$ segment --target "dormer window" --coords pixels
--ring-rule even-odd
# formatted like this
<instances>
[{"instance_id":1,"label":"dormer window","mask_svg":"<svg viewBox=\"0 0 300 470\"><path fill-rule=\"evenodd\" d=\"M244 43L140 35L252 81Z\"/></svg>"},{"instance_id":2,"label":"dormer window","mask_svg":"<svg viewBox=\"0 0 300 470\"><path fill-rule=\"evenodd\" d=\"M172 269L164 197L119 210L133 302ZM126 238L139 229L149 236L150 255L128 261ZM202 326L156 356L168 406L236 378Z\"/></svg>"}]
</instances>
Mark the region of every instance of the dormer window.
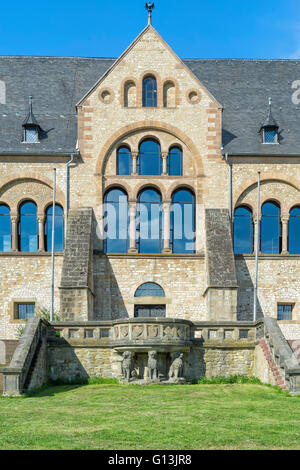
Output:
<instances>
[{"instance_id":1,"label":"dormer window","mask_svg":"<svg viewBox=\"0 0 300 470\"><path fill-rule=\"evenodd\" d=\"M272 105L272 100L273 99L269 98L269 105L268 114L266 119L261 126L259 133L260 132L262 136L262 143L265 144L278 144L278 131L279 127L272 115L271 107Z\"/></svg>"},{"instance_id":2,"label":"dormer window","mask_svg":"<svg viewBox=\"0 0 300 470\"><path fill-rule=\"evenodd\" d=\"M26 128L24 130L24 143L38 143L39 141L39 134L37 129L33 128L34 129Z\"/></svg>"},{"instance_id":3,"label":"dormer window","mask_svg":"<svg viewBox=\"0 0 300 470\"><path fill-rule=\"evenodd\" d=\"M278 143L277 138L277 133L276 129L264 129L264 142L262 143L269 144L274 144Z\"/></svg>"},{"instance_id":4,"label":"dormer window","mask_svg":"<svg viewBox=\"0 0 300 470\"><path fill-rule=\"evenodd\" d=\"M29 112L22 126L23 128L23 143L28 143L30 144L35 143L39 143L39 136L41 129L33 113L32 104L32 97L29 97Z\"/></svg>"}]
</instances>

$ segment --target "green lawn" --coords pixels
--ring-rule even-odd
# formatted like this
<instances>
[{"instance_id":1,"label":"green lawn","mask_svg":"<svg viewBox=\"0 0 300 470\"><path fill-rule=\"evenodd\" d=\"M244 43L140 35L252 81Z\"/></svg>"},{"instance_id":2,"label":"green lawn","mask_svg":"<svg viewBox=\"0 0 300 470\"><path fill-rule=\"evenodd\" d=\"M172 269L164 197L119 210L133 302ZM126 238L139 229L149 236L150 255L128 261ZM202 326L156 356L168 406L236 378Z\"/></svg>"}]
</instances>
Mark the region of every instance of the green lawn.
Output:
<instances>
[{"instance_id":1,"label":"green lawn","mask_svg":"<svg viewBox=\"0 0 300 470\"><path fill-rule=\"evenodd\" d=\"M290 397L272 388L259 385L246 385L234 384L230 385L141 386L111 385L64 386L50 388L31 397L11 398L0 398L0 449L136 449L151 449L155 450L176 449L300 449L300 397Z\"/></svg>"}]
</instances>

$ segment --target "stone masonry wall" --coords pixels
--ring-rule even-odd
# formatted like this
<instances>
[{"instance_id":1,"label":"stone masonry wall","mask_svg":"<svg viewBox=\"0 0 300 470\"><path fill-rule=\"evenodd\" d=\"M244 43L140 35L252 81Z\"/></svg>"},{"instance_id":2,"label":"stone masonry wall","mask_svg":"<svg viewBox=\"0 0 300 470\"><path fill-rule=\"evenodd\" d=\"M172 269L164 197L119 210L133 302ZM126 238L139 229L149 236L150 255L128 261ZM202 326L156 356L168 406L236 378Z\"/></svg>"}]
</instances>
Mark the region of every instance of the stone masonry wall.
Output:
<instances>
[{"instance_id":1,"label":"stone masonry wall","mask_svg":"<svg viewBox=\"0 0 300 470\"><path fill-rule=\"evenodd\" d=\"M134 316L135 291L142 284L146 282L156 282L164 289L166 297L166 311L166 316L197 321L206 320L205 302L203 296L205 285L205 272L204 257L197 257L155 256L151 257L137 256L114 256L96 256L94 262L94 277L96 297L95 302L95 320L107 320L130 317Z\"/></svg>"},{"instance_id":2,"label":"stone masonry wall","mask_svg":"<svg viewBox=\"0 0 300 470\"><path fill-rule=\"evenodd\" d=\"M83 348L50 346L48 350L49 368L49 376L52 380L56 380L60 379L65 381L74 380L79 378L84 379L88 377L102 376L103 377L112 377L112 350L108 348L91 348L87 347Z\"/></svg>"},{"instance_id":3,"label":"stone masonry wall","mask_svg":"<svg viewBox=\"0 0 300 470\"><path fill-rule=\"evenodd\" d=\"M40 306L49 310L51 299L51 256L39 255L32 255L0 256L0 270L1 274L0 293L1 297L0 308L0 337L4 339L16 339L18 329L26 324L25 322L13 320L13 305L14 301L29 301L36 302L36 306ZM59 287L63 257L60 254L55 256L55 312L59 311Z\"/></svg>"},{"instance_id":4,"label":"stone masonry wall","mask_svg":"<svg viewBox=\"0 0 300 470\"><path fill-rule=\"evenodd\" d=\"M258 317L277 317L277 303L289 303L294 304L293 313L293 320L300 320L300 274L299 259L286 256L276 256L260 257L258 271L259 275L258 288ZM253 290L255 270L255 261L254 256L246 256L244 257L236 257L236 268L239 287L238 292L238 320L251 320L253 317Z\"/></svg>"},{"instance_id":5,"label":"stone masonry wall","mask_svg":"<svg viewBox=\"0 0 300 470\"><path fill-rule=\"evenodd\" d=\"M114 362L114 351L109 348L96 347L92 348L87 347L81 348L77 347L57 346L53 345L49 347L49 372L51 380L73 380L75 379L99 376L106 377L112 377L116 376L116 370ZM244 348L236 346L231 348L192 348L191 352L185 354L184 365L185 374L188 379L193 380L198 379L203 376L210 378L220 376L228 376L238 374L249 376L255 375L254 370L254 348Z\"/></svg>"},{"instance_id":6,"label":"stone masonry wall","mask_svg":"<svg viewBox=\"0 0 300 470\"><path fill-rule=\"evenodd\" d=\"M93 318L93 270L93 246L92 239L93 217L93 212L92 208L78 208L70 210L68 220L67 241L64 256L60 289L60 306L62 319L71 321L75 319L85 321Z\"/></svg>"}]
</instances>

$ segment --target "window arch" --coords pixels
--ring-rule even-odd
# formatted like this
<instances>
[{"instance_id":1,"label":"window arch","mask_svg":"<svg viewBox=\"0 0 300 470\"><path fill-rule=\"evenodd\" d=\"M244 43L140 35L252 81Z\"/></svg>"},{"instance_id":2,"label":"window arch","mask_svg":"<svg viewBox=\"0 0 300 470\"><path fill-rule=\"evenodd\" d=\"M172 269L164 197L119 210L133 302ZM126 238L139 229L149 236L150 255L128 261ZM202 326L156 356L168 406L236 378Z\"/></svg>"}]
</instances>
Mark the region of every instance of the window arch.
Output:
<instances>
[{"instance_id":1,"label":"window arch","mask_svg":"<svg viewBox=\"0 0 300 470\"><path fill-rule=\"evenodd\" d=\"M143 107L157 107L157 82L155 77L151 75L147 75L143 80L142 95L143 93L142 100Z\"/></svg>"},{"instance_id":2,"label":"window arch","mask_svg":"<svg viewBox=\"0 0 300 470\"><path fill-rule=\"evenodd\" d=\"M156 140L152 139L145 139L140 145L139 149L138 164L138 173L141 175L161 175L162 171L161 151L160 144Z\"/></svg>"},{"instance_id":3,"label":"window arch","mask_svg":"<svg viewBox=\"0 0 300 470\"><path fill-rule=\"evenodd\" d=\"M262 205L261 214L261 227L260 236L261 252L264 254L279 254L281 251L281 229L280 210L280 206L274 202L268 201Z\"/></svg>"},{"instance_id":4,"label":"window arch","mask_svg":"<svg viewBox=\"0 0 300 470\"><path fill-rule=\"evenodd\" d=\"M165 293L163 289L160 285L157 284L152 282L147 282L149 283L145 283L138 287L138 288L135 293L135 297L165 297Z\"/></svg>"},{"instance_id":5,"label":"window arch","mask_svg":"<svg viewBox=\"0 0 300 470\"><path fill-rule=\"evenodd\" d=\"M64 213L63 208L59 205L55 203L55 214L54 231L55 229L54 236L54 252L64 252ZM51 204L46 210L45 231L46 251L49 252L52 250L52 229L53 211L53 207Z\"/></svg>"},{"instance_id":6,"label":"window arch","mask_svg":"<svg viewBox=\"0 0 300 470\"><path fill-rule=\"evenodd\" d=\"M128 197L125 191L119 188L114 188L107 192L104 198L104 250L108 253L126 253L128 250L128 229L129 225L128 202Z\"/></svg>"},{"instance_id":7,"label":"window arch","mask_svg":"<svg viewBox=\"0 0 300 470\"><path fill-rule=\"evenodd\" d=\"M11 241L12 233L11 226L10 209L7 205L3 204L0 204L0 252L9 252L11 249Z\"/></svg>"},{"instance_id":8,"label":"window arch","mask_svg":"<svg viewBox=\"0 0 300 470\"><path fill-rule=\"evenodd\" d=\"M18 228L19 238L19 250L22 252L38 252L38 229L37 212L37 208L36 204L32 201L24 201L20 207L20 215Z\"/></svg>"},{"instance_id":9,"label":"window arch","mask_svg":"<svg viewBox=\"0 0 300 470\"><path fill-rule=\"evenodd\" d=\"M172 194L170 221L170 242L173 253L195 253L195 199L194 193L187 189L180 189Z\"/></svg>"},{"instance_id":10,"label":"window arch","mask_svg":"<svg viewBox=\"0 0 300 470\"><path fill-rule=\"evenodd\" d=\"M169 175L174 176L182 176L182 151L180 147L178 146L174 146L169 150L168 161L168 168L167 170Z\"/></svg>"},{"instance_id":11,"label":"window arch","mask_svg":"<svg viewBox=\"0 0 300 470\"><path fill-rule=\"evenodd\" d=\"M132 80L127 80L124 86L124 105L125 107L134 108L136 107L137 95L137 91L135 82Z\"/></svg>"},{"instance_id":12,"label":"window arch","mask_svg":"<svg viewBox=\"0 0 300 470\"><path fill-rule=\"evenodd\" d=\"M175 108L176 106L176 91L175 84L171 81L167 81L164 85L163 89L163 93L164 107L167 108Z\"/></svg>"},{"instance_id":13,"label":"window arch","mask_svg":"<svg viewBox=\"0 0 300 470\"><path fill-rule=\"evenodd\" d=\"M132 173L132 157L130 149L126 146L121 146L117 151L117 175L131 175Z\"/></svg>"},{"instance_id":14,"label":"window arch","mask_svg":"<svg viewBox=\"0 0 300 470\"><path fill-rule=\"evenodd\" d=\"M150 188L146 188L140 192L138 197L137 218L137 246L139 253L160 253L162 249L162 214L161 195L156 189Z\"/></svg>"},{"instance_id":15,"label":"window arch","mask_svg":"<svg viewBox=\"0 0 300 470\"><path fill-rule=\"evenodd\" d=\"M288 250L290 254L300 254L300 206L296 206L291 209L289 218L288 229Z\"/></svg>"},{"instance_id":16,"label":"window arch","mask_svg":"<svg viewBox=\"0 0 300 470\"><path fill-rule=\"evenodd\" d=\"M254 243L254 234L253 225L252 210L245 206L241 206L236 208L234 214L234 254L249 254L253 253Z\"/></svg>"}]
</instances>

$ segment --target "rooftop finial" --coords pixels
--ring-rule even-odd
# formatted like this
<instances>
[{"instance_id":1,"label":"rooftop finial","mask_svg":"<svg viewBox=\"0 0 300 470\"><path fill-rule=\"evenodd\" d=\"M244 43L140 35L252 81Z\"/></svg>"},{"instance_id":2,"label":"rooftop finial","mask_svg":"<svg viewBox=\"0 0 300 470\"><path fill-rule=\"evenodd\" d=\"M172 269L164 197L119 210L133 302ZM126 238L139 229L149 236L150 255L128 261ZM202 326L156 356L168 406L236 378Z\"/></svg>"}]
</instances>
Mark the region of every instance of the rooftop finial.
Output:
<instances>
[{"instance_id":1,"label":"rooftop finial","mask_svg":"<svg viewBox=\"0 0 300 470\"><path fill-rule=\"evenodd\" d=\"M155 7L154 3L151 4L150 0L149 2L145 4L147 5L145 7L148 12L148 25L151 25L152 23L152 11Z\"/></svg>"},{"instance_id":2,"label":"rooftop finial","mask_svg":"<svg viewBox=\"0 0 300 470\"><path fill-rule=\"evenodd\" d=\"M272 98L270 97L268 98L269 104L270 108L272 104Z\"/></svg>"}]
</instances>

